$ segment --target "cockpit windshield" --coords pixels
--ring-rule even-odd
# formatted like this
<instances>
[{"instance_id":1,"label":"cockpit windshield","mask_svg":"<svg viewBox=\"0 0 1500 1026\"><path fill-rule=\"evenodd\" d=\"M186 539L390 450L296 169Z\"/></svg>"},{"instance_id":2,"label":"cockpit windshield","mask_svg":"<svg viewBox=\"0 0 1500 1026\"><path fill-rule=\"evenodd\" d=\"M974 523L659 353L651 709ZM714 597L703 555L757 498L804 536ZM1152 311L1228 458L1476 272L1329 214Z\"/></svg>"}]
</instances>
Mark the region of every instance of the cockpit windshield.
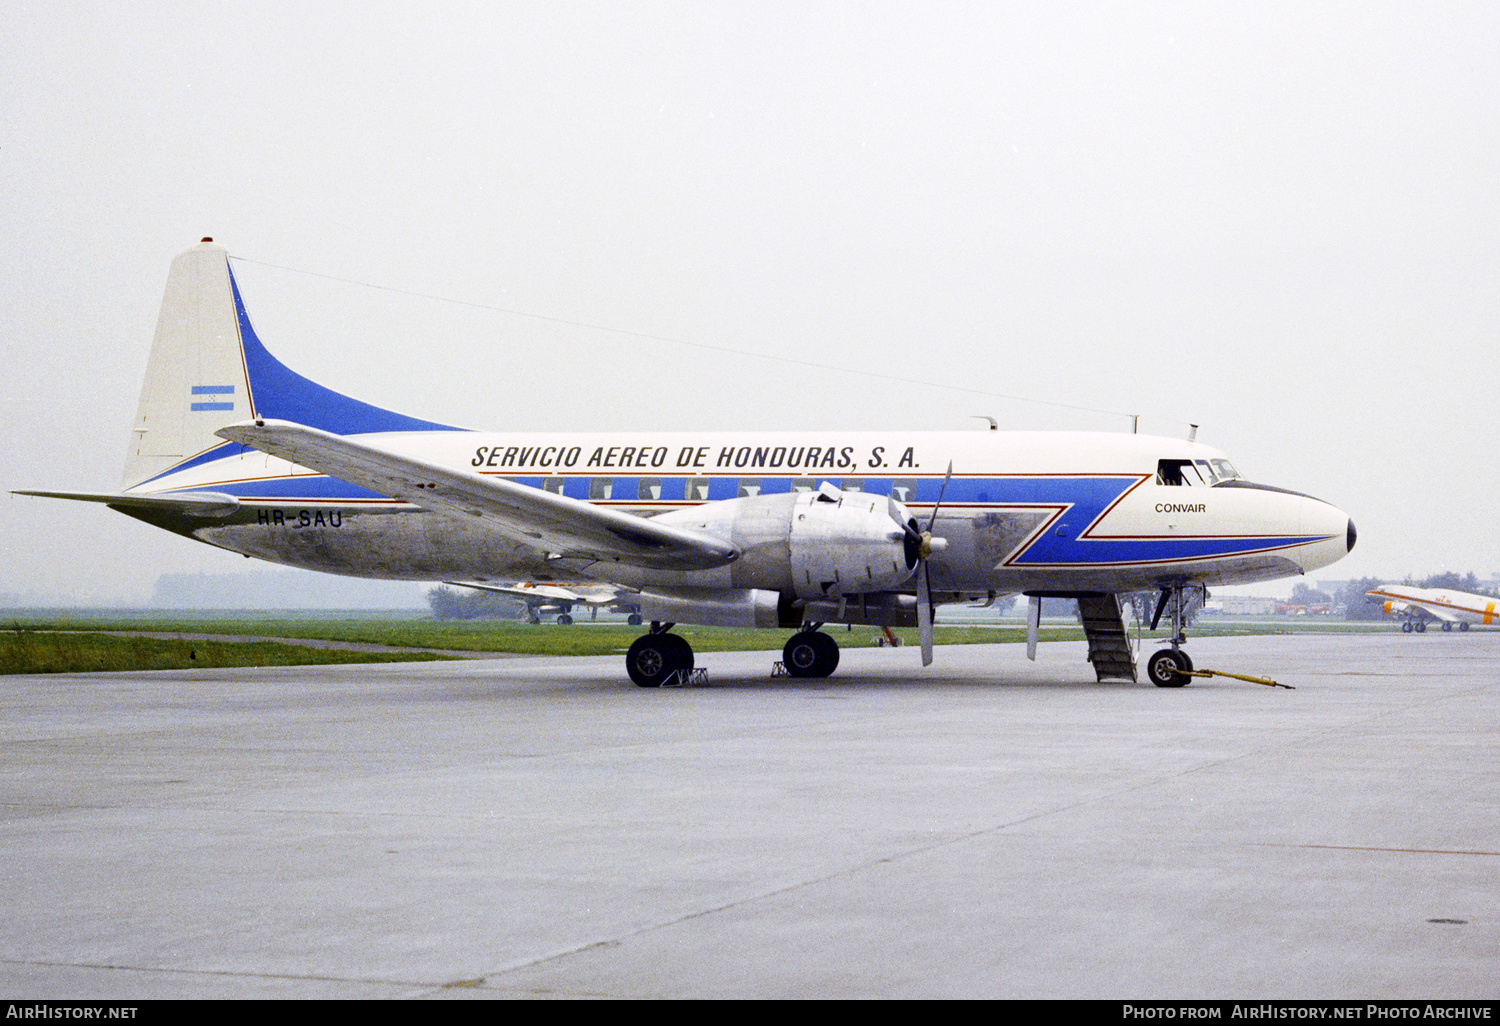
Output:
<instances>
[{"instance_id":1,"label":"cockpit windshield","mask_svg":"<svg viewBox=\"0 0 1500 1026\"><path fill-rule=\"evenodd\" d=\"M1214 459L1210 461L1220 481L1225 481L1237 479L1241 476L1231 463L1226 459Z\"/></svg>"}]
</instances>

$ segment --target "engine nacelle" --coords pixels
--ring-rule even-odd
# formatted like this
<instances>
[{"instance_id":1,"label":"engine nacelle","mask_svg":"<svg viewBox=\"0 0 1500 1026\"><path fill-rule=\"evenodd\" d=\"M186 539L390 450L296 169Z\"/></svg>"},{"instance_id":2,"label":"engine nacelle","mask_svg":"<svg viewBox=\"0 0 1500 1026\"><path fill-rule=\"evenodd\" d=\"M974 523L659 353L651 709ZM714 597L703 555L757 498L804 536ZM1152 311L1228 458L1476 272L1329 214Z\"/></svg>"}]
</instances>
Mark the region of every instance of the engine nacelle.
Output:
<instances>
[{"instance_id":1,"label":"engine nacelle","mask_svg":"<svg viewBox=\"0 0 1500 1026\"><path fill-rule=\"evenodd\" d=\"M789 526L789 544L793 587L799 598L812 599L820 597L891 591L911 578L917 566L916 549L902 526L913 520L903 506L888 497L842 491L830 486L826 490L799 494Z\"/></svg>"},{"instance_id":2,"label":"engine nacelle","mask_svg":"<svg viewBox=\"0 0 1500 1026\"><path fill-rule=\"evenodd\" d=\"M663 514L658 521L705 531L732 542L742 552L739 559L721 569L684 573L671 587L763 589L807 600L896 590L913 576L917 563L917 546L902 526L914 522L905 507L887 496L845 491L826 483L820 490L728 500Z\"/></svg>"},{"instance_id":3,"label":"engine nacelle","mask_svg":"<svg viewBox=\"0 0 1500 1026\"><path fill-rule=\"evenodd\" d=\"M807 623L830 623L909 627L918 626L915 596L898 593L865 593L807 601L795 600L788 594L759 589L657 589L639 591L633 598L642 616L652 621L752 628L795 628Z\"/></svg>"}]
</instances>

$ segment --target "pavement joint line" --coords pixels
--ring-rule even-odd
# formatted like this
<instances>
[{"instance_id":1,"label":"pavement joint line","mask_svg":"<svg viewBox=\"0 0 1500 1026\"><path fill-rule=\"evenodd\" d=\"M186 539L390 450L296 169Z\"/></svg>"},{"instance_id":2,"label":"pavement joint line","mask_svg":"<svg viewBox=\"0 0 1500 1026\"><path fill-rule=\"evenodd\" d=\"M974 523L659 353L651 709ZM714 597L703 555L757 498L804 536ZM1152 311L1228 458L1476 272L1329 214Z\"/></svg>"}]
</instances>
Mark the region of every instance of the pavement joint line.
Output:
<instances>
[{"instance_id":1,"label":"pavement joint line","mask_svg":"<svg viewBox=\"0 0 1500 1026\"><path fill-rule=\"evenodd\" d=\"M415 981L337 976L322 974L268 973L242 970L208 969L122 965L117 964L0 958L0 965L104 970L115 971L261 979L277 979L384 985L399 987L422 986Z\"/></svg>"},{"instance_id":2,"label":"pavement joint line","mask_svg":"<svg viewBox=\"0 0 1500 1026\"><path fill-rule=\"evenodd\" d=\"M1383 847L1375 846L1318 844L1304 843L1297 844L1277 842L1247 842L1249 846L1264 847L1334 850L1410 854L1465 855L1500 857L1500 852L1476 850L1455 850Z\"/></svg>"}]
</instances>

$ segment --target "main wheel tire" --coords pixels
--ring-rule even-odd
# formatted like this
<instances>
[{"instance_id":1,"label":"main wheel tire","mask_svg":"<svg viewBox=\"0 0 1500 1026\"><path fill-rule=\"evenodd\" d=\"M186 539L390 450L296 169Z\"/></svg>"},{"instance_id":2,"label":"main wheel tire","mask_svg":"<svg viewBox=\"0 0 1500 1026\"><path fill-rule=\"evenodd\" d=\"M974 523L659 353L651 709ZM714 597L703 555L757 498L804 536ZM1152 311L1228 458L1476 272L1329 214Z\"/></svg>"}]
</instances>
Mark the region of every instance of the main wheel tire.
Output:
<instances>
[{"instance_id":1,"label":"main wheel tire","mask_svg":"<svg viewBox=\"0 0 1500 1026\"><path fill-rule=\"evenodd\" d=\"M640 626L643 622L643 617L638 613L630 613L627 618L627 623L632 626Z\"/></svg>"},{"instance_id":2,"label":"main wheel tire","mask_svg":"<svg viewBox=\"0 0 1500 1026\"><path fill-rule=\"evenodd\" d=\"M1156 687L1182 687L1190 680L1182 671L1191 670L1191 663L1185 653L1171 649L1163 649L1153 654L1147 662L1147 677Z\"/></svg>"},{"instance_id":3,"label":"main wheel tire","mask_svg":"<svg viewBox=\"0 0 1500 1026\"><path fill-rule=\"evenodd\" d=\"M658 635L671 650L676 670L691 671L694 666L694 653L689 643L679 635L667 633Z\"/></svg>"},{"instance_id":4,"label":"main wheel tire","mask_svg":"<svg viewBox=\"0 0 1500 1026\"><path fill-rule=\"evenodd\" d=\"M1415 630L1419 633L1425 633L1427 629L1426 621L1418 621L1415 625Z\"/></svg>"},{"instance_id":5,"label":"main wheel tire","mask_svg":"<svg viewBox=\"0 0 1500 1026\"><path fill-rule=\"evenodd\" d=\"M564 613L557 616L557 621L558 625L565 626L572 625L574 621L571 615Z\"/></svg>"},{"instance_id":6,"label":"main wheel tire","mask_svg":"<svg viewBox=\"0 0 1500 1026\"><path fill-rule=\"evenodd\" d=\"M1406 621L1402 623L1401 630L1406 633L1412 632L1415 629L1410 621Z\"/></svg>"},{"instance_id":7,"label":"main wheel tire","mask_svg":"<svg viewBox=\"0 0 1500 1026\"><path fill-rule=\"evenodd\" d=\"M631 646L626 655L627 672L633 682L641 687L659 687L668 680L680 669L691 669L693 661L691 648L686 641L678 636L669 634L648 634L640 637Z\"/></svg>"},{"instance_id":8,"label":"main wheel tire","mask_svg":"<svg viewBox=\"0 0 1500 1026\"><path fill-rule=\"evenodd\" d=\"M802 631L790 638L783 649L783 665L790 676L802 678L820 678L829 676L839 664L840 651L836 642L828 635L815 631Z\"/></svg>"},{"instance_id":9,"label":"main wheel tire","mask_svg":"<svg viewBox=\"0 0 1500 1026\"><path fill-rule=\"evenodd\" d=\"M1470 628L1470 624L1466 621L1460 623L1459 627L1460 631L1467 632Z\"/></svg>"}]
</instances>

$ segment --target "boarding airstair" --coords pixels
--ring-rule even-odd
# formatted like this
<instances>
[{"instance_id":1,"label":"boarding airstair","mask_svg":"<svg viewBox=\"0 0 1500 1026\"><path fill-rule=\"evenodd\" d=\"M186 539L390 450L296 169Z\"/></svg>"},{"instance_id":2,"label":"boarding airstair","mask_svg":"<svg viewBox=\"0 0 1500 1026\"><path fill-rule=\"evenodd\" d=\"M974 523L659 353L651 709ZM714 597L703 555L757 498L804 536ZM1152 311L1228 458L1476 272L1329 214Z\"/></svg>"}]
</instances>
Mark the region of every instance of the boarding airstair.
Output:
<instances>
[{"instance_id":1,"label":"boarding airstair","mask_svg":"<svg viewBox=\"0 0 1500 1026\"><path fill-rule=\"evenodd\" d=\"M1135 655L1126 630L1125 621L1119 596L1108 592L1077 595L1078 608L1088 643L1088 661L1093 664L1098 680L1128 680L1135 683L1138 679Z\"/></svg>"}]
</instances>

